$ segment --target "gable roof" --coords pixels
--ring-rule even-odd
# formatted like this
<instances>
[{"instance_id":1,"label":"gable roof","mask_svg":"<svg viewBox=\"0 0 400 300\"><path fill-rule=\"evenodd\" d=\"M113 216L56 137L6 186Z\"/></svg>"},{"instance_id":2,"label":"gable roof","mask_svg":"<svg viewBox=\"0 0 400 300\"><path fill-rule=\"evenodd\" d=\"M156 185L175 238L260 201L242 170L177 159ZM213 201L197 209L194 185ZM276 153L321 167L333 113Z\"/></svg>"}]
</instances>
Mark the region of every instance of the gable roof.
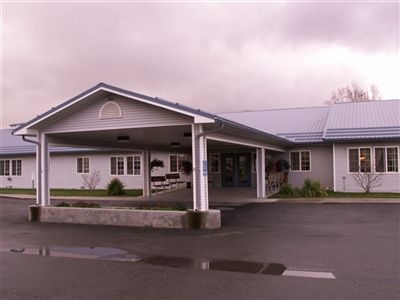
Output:
<instances>
[{"instance_id":1,"label":"gable roof","mask_svg":"<svg viewBox=\"0 0 400 300\"><path fill-rule=\"evenodd\" d=\"M15 135L29 135L31 129L43 122L65 112L74 105L79 105L80 101L97 93L113 93L193 117L197 123L220 123L240 129L249 134L261 135L282 145L289 145L293 143L318 143L340 141L368 139L387 139L400 138L400 100L387 100L336 104L331 106L285 109L236 112L213 114L157 97L153 97L122 89L102 82L95 86L40 115L26 123L21 125L14 130Z\"/></svg>"},{"instance_id":2,"label":"gable roof","mask_svg":"<svg viewBox=\"0 0 400 300\"><path fill-rule=\"evenodd\" d=\"M62 116L69 113L73 113L74 109L78 108L82 101L100 92L106 93L110 93L123 96L131 99L166 109L189 116L193 117L195 123L201 123L205 124L210 123L217 123L222 124L240 131L246 135L257 136L259 139L274 143L280 146L290 144L290 141L278 136L234 121L226 119L217 115L177 103L172 102L158 97L152 97L123 89L103 83L99 84L72 98L29 121L18 126L12 133L16 135L36 135L35 129L40 128L40 124L48 124Z\"/></svg>"},{"instance_id":3,"label":"gable roof","mask_svg":"<svg viewBox=\"0 0 400 300\"><path fill-rule=\"evenodd\" d=\"M103 83L100 83L95 86L53 108L25 123L18 126L13 132L17 135L27 134L25 131L30 128L32 128L39 123L57 114L71 106L80 102L84 99L100 91L114 93L146 103L171 110L180 113L193 117L201 122L209 123L215 121L215 115L177 103L172 102L158 97L152 97L127 90Z\"/></svg>"},{"instance_id":4,"label":"gable roof","mask_svg":"<svg viewBox=\"0 0 400 300\"><path fill-rule=\"evenodd\" d=\"M329 109L329 107L314 107L310 108L282 109L271 110L253 111L226 113L218 114L221 116L235 121L284 138L294 142L300 143L321 142L323 137L325 123Z\"/></svg>"},{"instance_id":5,"label":"gable roof","mask_svg":"<svg viewBox=\"0 0 400 300\"><path fill-rule=\"evenodd\" d=\"M340 141L374 139L391 139L400 138L400 100L381 100L364 102L335 104L331 106L287 109L222 113L218 115L252 127L271 133L289 140L296 143L316 143Z\"/></svg>"},{"instance_id":6,"label":"gable roof","mask_svg":"<svg viewBox=\"0 0 400 300\"><path fill-rule=\"evenodd\" d=\"M326 141L357 139L373 139L400 138L400 100L387 100L385 101L374 101L340 104L333 105L330 110L326 123L324 138Z\"/></svg>"}]
</instances>

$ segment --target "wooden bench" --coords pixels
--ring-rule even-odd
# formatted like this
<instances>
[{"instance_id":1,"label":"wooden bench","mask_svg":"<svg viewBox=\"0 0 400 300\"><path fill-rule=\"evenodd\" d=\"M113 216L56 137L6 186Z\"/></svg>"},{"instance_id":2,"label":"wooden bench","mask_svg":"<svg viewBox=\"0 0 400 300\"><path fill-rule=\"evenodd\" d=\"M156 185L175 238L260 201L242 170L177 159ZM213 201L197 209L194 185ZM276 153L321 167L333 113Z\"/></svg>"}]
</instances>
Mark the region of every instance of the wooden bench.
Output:
<instances>
[{"instance_id":1,"label":"wooden bench","mask_svg":"<svg viewBox=\"0 0 400 300\"><path fill-rule=\"evenodd\" d=\"M185 181L180 180L180 174L178 173L169 173L165 176L172 188L176 184L179 189L179 184L181 184L185 182Z\"/></svg>"},{"instance_id":2,"label":"wooden bench","mask_svg":"<svg viewBox=\"0 0 400 300\"><path fill-rule=\"evenodd\" d=\"M158 188L163 188L161 189L166 190L170 185L166 180L165 176L152 176L151 179L152 186L156 189L156 193L158 192Z\"/></svg>"}]
</instances>

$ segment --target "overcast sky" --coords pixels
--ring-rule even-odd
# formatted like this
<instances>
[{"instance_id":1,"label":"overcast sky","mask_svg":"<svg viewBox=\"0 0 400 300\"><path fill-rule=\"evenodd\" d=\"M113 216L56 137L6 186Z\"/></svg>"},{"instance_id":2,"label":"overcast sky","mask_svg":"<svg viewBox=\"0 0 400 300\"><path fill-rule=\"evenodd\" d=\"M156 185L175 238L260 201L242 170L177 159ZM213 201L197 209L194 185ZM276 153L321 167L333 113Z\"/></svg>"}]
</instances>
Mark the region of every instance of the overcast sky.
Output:
<instances>
[{"instance_id":1,"label":"overcast sky","mask_svg":"<svg viewBox=\"0 0 400 300\"><path fill-rule=\"evenodd\" d=\"M337 88L355 81L366 87L370 84L377 84L384 99L400 99L399 14L399 2L333 2L195 3L87 2L77 3L55 2L31 3L2 3L2 129L10 124L24 122L99 83L103 82L151 96L157 96L212 112L219 112L323 105Z\"/></svg>"}]
</instances>

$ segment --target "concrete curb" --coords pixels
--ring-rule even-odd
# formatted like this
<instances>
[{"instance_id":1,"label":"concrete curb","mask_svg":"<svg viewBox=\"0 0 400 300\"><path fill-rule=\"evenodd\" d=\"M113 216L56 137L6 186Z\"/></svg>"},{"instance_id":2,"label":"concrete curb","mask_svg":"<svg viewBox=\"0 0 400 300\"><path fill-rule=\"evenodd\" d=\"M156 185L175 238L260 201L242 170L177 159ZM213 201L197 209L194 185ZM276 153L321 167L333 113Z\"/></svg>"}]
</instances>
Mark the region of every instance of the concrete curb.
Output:
<instances>
[{"instance_id":1,"label":"concrete curb","mask_svg":"<svg viewBox=\"0 0 400 300\"><path fill-rule=\"evenodd\" d=\"M236 204L261 203L288 203L329 204L352 203L388 204L400 204L400 199L394 198L266 198L262 199L253 199L240 202L238 201L232 202ZM153 200L142 196L134 197L107 197L63 196L52 196L50 200L62 200L69 201L67 200L82 201L121 201L144 202L152 201ZM0 197L4 197L9 198L25 200L36 200L36 195L12 194L0 194ZM219 203L229 204L229 201L217 202ZM154 199L157 201L164 201L161 199ZM177 200L177 202L181 202L184 200Z\"/></svg>"}]
</instances>

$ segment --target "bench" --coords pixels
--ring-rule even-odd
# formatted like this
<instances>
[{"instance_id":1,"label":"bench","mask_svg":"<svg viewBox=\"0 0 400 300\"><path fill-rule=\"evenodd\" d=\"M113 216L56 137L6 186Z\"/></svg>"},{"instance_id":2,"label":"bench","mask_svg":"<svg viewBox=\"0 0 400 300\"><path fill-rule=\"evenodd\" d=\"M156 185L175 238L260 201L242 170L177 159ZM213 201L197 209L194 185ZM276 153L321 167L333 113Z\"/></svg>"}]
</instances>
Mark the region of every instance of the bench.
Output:
<instances>
[{"instance_id":1,"label":"bench","mask_svg":"<svg viewBox=\"0 0 400 300\"><path fill-rule=\"evenodd\" d=\"M181 184L185 182L185 181L180 180L180 174L178 173L169 173L165 176L172 188L174 186L172 185L177 185L178 189L179 188L179 184Z\"/></svg>"},{"instance_id":2,"label":"bench","mask_svg":"<svg viewBox=\"0 0 400 300\"><path fill-rule=\"evenodd\" d=\"M152 176L151 179L152 186L155 187L156 190L156 194L158 192L158 188L163 188L161 189L166 190L170 185L166 180L165 176Z\"/></svg>"}]
</instances>

